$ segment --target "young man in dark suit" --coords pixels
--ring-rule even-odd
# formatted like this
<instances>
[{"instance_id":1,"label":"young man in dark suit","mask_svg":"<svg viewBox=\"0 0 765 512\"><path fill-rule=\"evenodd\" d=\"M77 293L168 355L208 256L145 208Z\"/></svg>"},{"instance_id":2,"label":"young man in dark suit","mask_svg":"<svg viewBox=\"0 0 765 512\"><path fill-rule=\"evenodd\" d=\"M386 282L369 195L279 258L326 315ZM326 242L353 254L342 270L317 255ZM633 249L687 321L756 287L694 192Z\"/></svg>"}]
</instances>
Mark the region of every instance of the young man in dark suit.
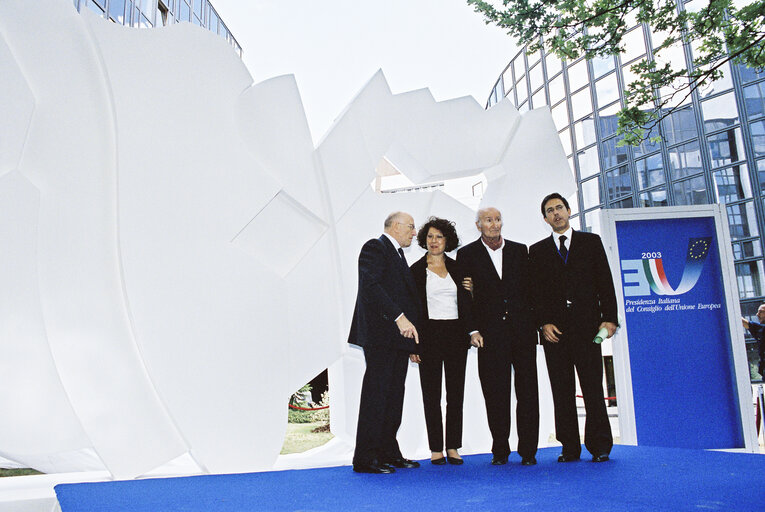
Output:
<instances>
[{"instance_id":1,"label":"young man in dark suit","mask_svg":"<svg viewBox=\"0 0 765 512\"><path fill-rule=\"evenodd\" d=\"M473 279L473 322L478 330L471 334L471 343L478 347L478 371L486 406L489 426L492 436L492 465L506 465L510 453L509 438L511 422L511 369L515 370L516 415L518 438L518 451L524 465L535 465L539 431L539 407L536 362L536 347L537 337L532 317L529 282L527 246L502 238L502 216L496 208L486 208L478 211L476 225L482 236L458 251L457 260L462 266L466 275Z\"/></svg>"},{"instance_id":2,"label":"young man in dark suit","mask_svg":"<svg viewBox=\"0 0 765 512\"><path fill-rule=\"evenodd\" d=\"M393 212L385 221L383 235L364 244L359 257L358 268L359 281L356 304L348 342L363 348L366 366L362 387L353 465L353 471L365 473L393 473L396 468L419 468L419 463L403 458L397 442L396 435L401 422L404 394L404 386L409 358L418 363L417 345L419 338L416 326L420 319L420 305L413 277L406 262L402 248L409 246L416 233L413 217L405 212Z\"/></svg>"},{"instance_id":3,"label":"young man in dark suit","mask_svg":"<svg viewBox=\"0 0 765 512\"><path fill-rule=\"evenodd\" d=\"M556 437L563 444L558 462L567 462L579 460L581 452L576 402L574 368L578 376L585 404L585 445L594 462L608 462L613 440L604 399L602 354L600 344L593 341L601 328L606 329L608 338L617 330L617 307L612 276L600 237L595 234L573 230L568 222L571 213L567 200L556 192L543 199L541 209L543 218L552 228L553 234L531 246L529 252L535 284L534 303L537 322L540 327L554 402Z\"/></svg>"}]
</instances>

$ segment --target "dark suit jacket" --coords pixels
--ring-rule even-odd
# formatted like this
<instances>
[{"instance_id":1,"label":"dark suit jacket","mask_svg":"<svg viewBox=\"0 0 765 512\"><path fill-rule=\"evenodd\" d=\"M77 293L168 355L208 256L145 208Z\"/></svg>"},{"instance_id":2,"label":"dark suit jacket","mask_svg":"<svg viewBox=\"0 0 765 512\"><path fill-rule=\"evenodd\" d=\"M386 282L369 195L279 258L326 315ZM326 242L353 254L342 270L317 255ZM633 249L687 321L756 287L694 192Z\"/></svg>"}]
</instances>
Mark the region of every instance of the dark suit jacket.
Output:
<instances>
[{"instance_id":1,"label":"dark suit jacket","mask_svg":"<svg viewBox=\"0 0 765 512\"><path fill-rule=\"evenodd\" d=\"M567 263L565 266L551 235L531 246L529 251L534 281L534 298L537 323L539 327L549 323L556 325L564 333L591 340L597 332L600 323L608 321L618 325L616 300L612 276L600 237L595 234L573 230ZM566 300L571 301L570 312L566 307Z\"/></svg>"},{"instance_id":2,"label":"dark suit jacket","mask_svg":"<svg viewBox=\"0 0 765 512\"><path fill-rule=\"evenodd\" d=\"M525 245L505 239L503 251L503 276L501 281L487 251L480 238L458 250L457 260L461 265L466 275L472 277L474 285L472 314L475 327L486 338L485 347L490 348L495 339L506 344L509 335L515 343L527 343L532 345L536 343L536 336L531 307L531 299L529 293L528 253Z\"/></svg>"},{"instance_id":3,"label":"dark suit jacket","mask_svg":"<svg viewBox=\"0 0 765 512\"><path fill-rule=\"evenodd\" d=\"M394 320L402 313L419 329L420 306L413 278L406 264L401 258L391 242L384 234L378 238L369 240L362 248L358 263L358 293L348 342L363 347L388 348L407 350L411 353L417 352L414 340L402 337Z\"/></svg>"},{"instance_id":4,"label":"dark suit jacket","mask_svg":"<svg viewBox=\"0 0 765 512\"><path fill-rule=\"evenodd\" d=\"M460 325L460 329L465 333L465 340L466 346L470 346L469 332L476 330L473 325L472 314L472 298L470 294L462 285L462 281L466 275L461 265L451 258L445 255L445 264L448 272L457 286L457 293L458 313ZM410 267L416 285L424 320L429 318L427 303L427 292L426 288L427 278L427 254L426 254Z\"/></svg>"}]
</instances>

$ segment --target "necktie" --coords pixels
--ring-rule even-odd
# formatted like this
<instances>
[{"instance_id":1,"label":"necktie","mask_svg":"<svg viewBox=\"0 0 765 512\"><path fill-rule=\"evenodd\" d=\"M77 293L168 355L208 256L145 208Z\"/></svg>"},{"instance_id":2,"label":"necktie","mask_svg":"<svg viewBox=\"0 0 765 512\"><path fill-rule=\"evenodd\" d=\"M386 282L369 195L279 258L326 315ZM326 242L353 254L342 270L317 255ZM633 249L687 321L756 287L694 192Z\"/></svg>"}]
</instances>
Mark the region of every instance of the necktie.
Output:
<instances>
[{"instance_id":1,"label":"necktie","mask_svg":"<svg viewBox=\"0 0 765 512\"><path fill-rule=\"evenodd\" d=\"M568 254L568 250L565 245L564 241L568 238L564 235L560 236L559 240L560 246L559 251L561 256L564 261L564 263L567 259Z\"/></svg>"},{"instance_id":2,"label":"necktie","mask_svg":"<svg viewBox=\"0 0 765 512\"><path fill-rule=\"evenodd\" d=\"M403 262L407 267L408 269L408 264L402 248L400 248L399 247L398 252Z\"/></svg>"}]
</instances>

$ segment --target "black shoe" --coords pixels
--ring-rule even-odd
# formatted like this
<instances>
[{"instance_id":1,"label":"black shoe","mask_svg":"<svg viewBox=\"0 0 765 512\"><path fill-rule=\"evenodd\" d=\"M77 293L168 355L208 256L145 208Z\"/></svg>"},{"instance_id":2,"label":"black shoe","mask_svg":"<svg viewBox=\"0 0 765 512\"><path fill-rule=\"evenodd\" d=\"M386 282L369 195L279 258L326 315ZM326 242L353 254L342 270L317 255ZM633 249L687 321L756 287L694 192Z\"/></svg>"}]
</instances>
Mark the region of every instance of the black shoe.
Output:
<instances>
[{"instance_id":1,"label":"black shoe","mask_svg":"<svg viewBox=\"0 0 765 512\"><path fill-rule=\"evenodd\" d=\"M417 468L421 466L418 462L401 457L397 457L399 458L386 459L382 461L383 463L396 468Z\"/></svg>"},{"instance_id":2,"label":"black shoe","mask_svg":"<svg viewBox=\"0 0 765 512\"><path fill-rule=\"evenodd\" d=\"M446 458L449 464L454 465L461 465L464 463L463 459L454 457L451 457L447 456Z\"/></svg>"},{"instance_id":3,"label":"black shoe","mask_svg":"<svg viewBox=\"0 0 765 512\"><path fill-rule=\"evenodd\" d=\"M563 454L560 454L557 460L559 462L570 462L579 461L581 457L577 456L567 456Z\"/></svg>"},{"instance_id":4,"label":"black shoe","mask_svg":"<svg viewBox=\"0 0 765 512\"><path fill-rule=\"evenodd\" d=\"M506 455L502 456L498 456L494 455L492 459L491 464L494 465L503 465L507 464L508 460L508 456Z\"/></svg>"},{"instance_id":5,"label":"black shoe","mask_svg":"<svg viewBox=\"0 0 765 512\"><path fill-rule=\"evenodd\" d=\"M592 462L605 462L610 460L608 454L600 454L598 455L593 455L592 460Z\"/></svg>"},{"instance_id":6,"label":"black shoe","mask_svg":"<svg viewBox=\"0 0 765 512\"><path fill-rule=\"evenodd\" d=\"M436 465L445 465L446 463L446 459L445 457L441 457L436 459L431 459L431 464Z\"/></svg>"},{"instance_id":7,"label":"black shoe","mask_svg":"<svg viewBox=\"0 0 765 512\"><path fill-rule=\"evenodd\" d=\"M392 467L385 465L381 465L373 463L368 464L353 464L353 471L359 473L386 474L394 473L395 471Z\"/></svg>"},{"instance_id":8,"label":"black shoe","mask_svg":"<svg viewBox=\"0 0 765 512\"><path fill-rule=\"evenodd\" d=\"M530 456L532 457L523 457L522 460L521 464L525 466L530 466L538 464L534 456Z\"/></svg>"}]
</instances>

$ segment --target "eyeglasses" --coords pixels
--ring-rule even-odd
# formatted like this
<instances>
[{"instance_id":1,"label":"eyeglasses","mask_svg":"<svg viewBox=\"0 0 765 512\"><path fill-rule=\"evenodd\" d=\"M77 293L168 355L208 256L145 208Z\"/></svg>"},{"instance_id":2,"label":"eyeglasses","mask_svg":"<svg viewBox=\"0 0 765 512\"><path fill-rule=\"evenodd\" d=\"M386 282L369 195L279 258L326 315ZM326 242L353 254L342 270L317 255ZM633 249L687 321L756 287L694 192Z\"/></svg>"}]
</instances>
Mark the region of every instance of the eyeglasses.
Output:
<instances>
[{"instance_id":1,"label":"eyeglasses","mask_svg":"<svg viewBox=\"0 0 765 512\"><path fill-rule=\"evenodd\" d=\"M395 222L398 224L406 226L411 230L413 230L415 229L415 225L413 224L408 224L400 222Z\"/></svg>"}]
</instances>

